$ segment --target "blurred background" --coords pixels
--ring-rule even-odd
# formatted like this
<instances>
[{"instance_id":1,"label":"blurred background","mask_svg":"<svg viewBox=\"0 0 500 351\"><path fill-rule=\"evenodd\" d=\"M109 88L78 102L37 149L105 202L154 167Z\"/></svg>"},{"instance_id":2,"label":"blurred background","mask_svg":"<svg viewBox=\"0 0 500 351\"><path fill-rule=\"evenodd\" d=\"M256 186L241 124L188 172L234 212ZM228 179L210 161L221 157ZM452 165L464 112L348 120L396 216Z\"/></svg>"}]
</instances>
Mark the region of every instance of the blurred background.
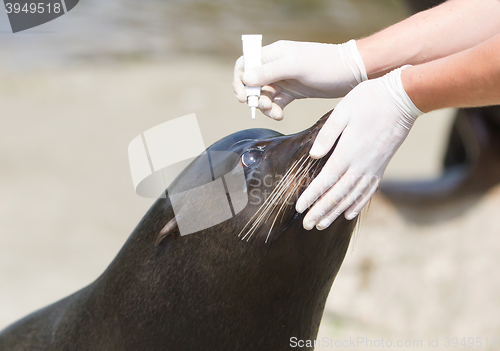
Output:
<instances>
[{"instance_id":1,"label":"blurred background","mask_svg":"<svg viewBox=\"0 0 500 351\"><path fill-rule=\"evenodd\" d=\"M273 122L261 114L252 122L249 109L234 98L231 85L234 61L241 55L241 34L263 34L263 45L282 39L338 43L368 35L408 16L410 11L402 0L266 0L249 1L143 0L85 0L58 20L12 35L4 8L0 8L0 328L89 284L103 272L154 200L139 197L134 193L127 157L128 143L142 132L165 121L196 112L206 146L238 129L267 127L287 134L306 129L338 103L334 100L296 101L286 108L284 122ZM365 213L328 300L319 337L407 340L427 340L438 337L442 349L445 337L500 337L500 281L497 273L500 268L500 223L496 217L500 204L500 189L495 187L481 197L449 204L421 215L417 207L410 217L382 196L376 196ZM422 116L388 168L385 179L429 179L438 177L454 111L444 110Z\"/></svg>"}]
</instances>

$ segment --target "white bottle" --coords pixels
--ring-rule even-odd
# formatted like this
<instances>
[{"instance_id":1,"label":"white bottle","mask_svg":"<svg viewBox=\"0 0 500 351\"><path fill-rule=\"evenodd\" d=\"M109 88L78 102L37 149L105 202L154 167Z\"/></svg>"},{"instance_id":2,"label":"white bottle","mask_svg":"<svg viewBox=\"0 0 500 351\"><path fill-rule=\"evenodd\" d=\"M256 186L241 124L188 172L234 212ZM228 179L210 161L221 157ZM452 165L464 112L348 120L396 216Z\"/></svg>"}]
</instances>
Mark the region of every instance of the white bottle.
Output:
<instances>
[{"instance_id":1,"label":"white bottle","mask_svg":"<svg viewBox=\"0 0 500 351\"><path fill-rule=\"evenodd\" d=\"M244 66L245 71L254 67L261 65L261 57L262 35L242 35L243 48ZM255 119L255 112L258 105L258 101L261 91L261 87L250 87L246 86L247 101L248 105L251 109L252 119Z\"/></svg>"}]
</instances>

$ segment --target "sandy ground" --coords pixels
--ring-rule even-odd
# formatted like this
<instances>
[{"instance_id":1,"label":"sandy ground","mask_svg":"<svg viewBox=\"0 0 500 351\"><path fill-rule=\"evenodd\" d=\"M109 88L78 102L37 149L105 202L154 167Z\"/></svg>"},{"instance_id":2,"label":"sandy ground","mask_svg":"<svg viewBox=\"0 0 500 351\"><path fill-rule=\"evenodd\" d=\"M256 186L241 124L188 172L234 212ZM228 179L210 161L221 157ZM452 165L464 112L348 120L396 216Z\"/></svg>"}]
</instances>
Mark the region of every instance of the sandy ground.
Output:
<instances>
[{"instance_id":1,"label":"sandy ground","mask_svg":"<svg viewBox=\"0 0 500 351\"><path fill-rule=\"evenodd\" d=\"M232 132L246 128L265 127L289 133L305 129L335 105L335 101L321 100L299 101L288 107L285 122L274 122L259 114L256 121L251 121L249 109L236 101L231 90L232 65L216 61L187 59L172 62L85 66L62 69L0 72L0 329L28 313L66 296L93 281L107 266L153 201L134 194L127 158L127 144L141 132L165 121L195 112L207 145ZM396 208L380 197L373 201L333 286L319 337L332 337L339 340L361 337L373 340L422 340L424 350L430 339L439 337L437 349L446 349L444 337L500 338L500 282L498 278L500 243L497 237L500 225L496 215L500 206L500 189L494 189L482 198L450 206L422 217ZM437 176L446 134L450 124L451 111L442 111L421 118L387 170L386 178L422 178ZM354 349L362 349L367 345L359 344Z\"/></svg>"}]
</instances>

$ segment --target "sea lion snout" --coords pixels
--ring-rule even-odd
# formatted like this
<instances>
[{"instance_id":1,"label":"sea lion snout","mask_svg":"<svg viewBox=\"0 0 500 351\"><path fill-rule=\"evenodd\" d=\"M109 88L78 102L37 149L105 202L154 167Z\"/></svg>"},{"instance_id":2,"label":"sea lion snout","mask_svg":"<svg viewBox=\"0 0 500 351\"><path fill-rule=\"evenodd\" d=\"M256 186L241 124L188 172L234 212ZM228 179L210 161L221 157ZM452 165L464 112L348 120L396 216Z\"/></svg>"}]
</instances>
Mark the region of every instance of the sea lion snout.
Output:
<instances>
[{"instance_id":1,"label":"sea lion snout","mask_svg":"<svg viewBox=\"0 0 500 351\"><path fill-rule=\"evenodd\" d=\"M315 139L331 112L331 111L321 118L312 127L293 135L274 137L259 141L248 148L245 152L251 152L256 148L260 148L261 156L252 164L244 169L247 176L249 195L249 212L253 213L245 227L244 226L238 236L244 240L250 240L257 233L265 237L265 242L275 239L294 222L298 222L302 216L295 211L295 204L299 197L322 169L332 151L320 159L314 159L310 157L309 152Z\"/></svg>"}]
</instances>

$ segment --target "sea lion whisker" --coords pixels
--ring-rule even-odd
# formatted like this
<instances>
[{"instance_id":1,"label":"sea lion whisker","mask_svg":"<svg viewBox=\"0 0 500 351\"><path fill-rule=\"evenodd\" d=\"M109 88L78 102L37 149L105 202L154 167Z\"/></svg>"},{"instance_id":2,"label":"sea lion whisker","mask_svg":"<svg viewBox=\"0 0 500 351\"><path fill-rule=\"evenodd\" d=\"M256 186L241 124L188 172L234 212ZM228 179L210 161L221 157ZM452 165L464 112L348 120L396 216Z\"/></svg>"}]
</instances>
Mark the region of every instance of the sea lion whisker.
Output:
<instances>
[{"instance_id":1,"label":"sea lion whisker","mask_svg":"<svg viewBox=\"0 0 500 351\"><path fill-rule=\"evenodd\" d=\"M241 235L252 221L253 221L255 217L259 215L259 213L263 210L264 206L268 205L269 204L267 198L266 200L256 212L249 220L242 230L240 232L238 235L239 238ZM285 179L293 170L299 162L303 159L304 155L300 158L301 159L295 161L292 165L287 171L283 177L277 185L277 186L270 195L270 199L272 197L275 190L280 186L281 180ZM244 239L245 238L241 239L244 240Z\"/></svg>"},{"instance_id":2,"label":"sea lion whisker","mask_svg":"<svg viewBox=\"0 0 500 351\"><path fill-rule=\"evenodd\" d=\"M284 200L279 208L275 218L272 224L265 242L267 243L270 234L276 222L280 215L280 211L283 215L283 209L302 181L296 182L297 178L303 178L308 171L312 162L310 161L304 168L304 164L309 158L308 156L301 164L298 170L294 173L286 172L287 176L283 177L271 194L272 199L270 203L256 221L252 227L242 240L249 235L247 241L249 240L260 223L267 213L267 217L264 222L265 223L275 211L276 208L280 205L280 201L274 201L281 198L285 193ZM295 182L292 189L289 187ZM300 160L301 160L307 155L303 155Z\"/></svg>"},{"instance_id":3,"label":"sea lion whisker","mask_svg":"<svg viewBox=\"0 0 500 351\"><path fill-rule=\"evenodd\" d=\"M258 212L263 211L264 211L272 204L275 199L279 194L288 184L289 176L300 160L294 163L291 168L287 171L283 177L273 190L270 195L263 204L257 211L257 213L253 216L252 217L250 221L256 216Z\"/></svg>"},{"instance_id":4,"label":"sea lion whisker","mask_svg":"<svg viewBox=\"0 0 500 351\"><path fill-rule=\"evenodd\" d=\"M282 217L284 213L283 208L287 205L288 201L293 194L293 192L289 192L285 200L281 205L275 218L268 232L268 234L266 238L265 243L267 243L270 235L278 218L280 217L280 211Z\"/></svg>"},{"instance_id":5,"label":"sea lion whisker","mask_svg":"<svg viewBox=\"0 0 500 351\"><path fill-rule=\"evenodd\" d=\"M273 212L277 205L275 200L278 199L281 194L286 191L287 186L291 183L292 179L290 176L297 166L303 160L305 155L303 155L300 159L293 163L292 165L285 173L264 203L250 219L245 226L238 235L239 238L241 235L253 220L253 224L245 235L241 240L245 240L248 236L247 242L250 239L257 228L261 223L263 218L268 214L269 215L264 222L265 223L269 218ZM257 219L253 219L258 215ZM270 207L274 205L273 209Z\"/></svg>"},{"instance_id":6,"label":"sea lion whisker","mask_svg":"<svg viewBox=\"0 0 500 351\"><path fill-rule=\"evenodd\" d=\"M276 194L278 193L274 191L274 189L270 196L271 200L267 199L266 199L265 203L261 206L254 216L249 220L238 236L239 238L241 234L246 228L247 228L249 224L253 222L253 224L246 234L242 239L243 240L259 225L263 217L268 213L269 213L269 209L274 203L274 198L276 198ZM258 217L254 220L255 216L257 216L258 214Z\"/></svg>"},{"instance_id":7,"label":"sea lion whisker","mask_svg":"<svg viewBox=\"0 0 500 351\"><path fill-rule=\"evenodd\" d=\"M316 160L310 158L309 154L303 154L301 158L292 164L285 173L264 203L255 213L238 235L239 238L247 229L246 234L240 239L249 241L257 229L261 224L266 223L278 207L279 206L276 216L271 227L271 231L277 219L283 211L283 209L302 182L307 173ZM278 201L284 197L283 204ZM298 183L296 179L300 179ZM251 225L249 229L247 230L249 225ZM292 188L289 187L294 184Z\"/></svg>"},{"instance_id":8,"label":"sea lion whisker","mask_svg":"<svg viewBox=\"0 0 500 351\"><path fill-rule=\"evenodd\" d=\"M295 195L297 190L300 186L302 186L304 179L307 178L309 170L313 167L317 160L312 160L312 158L304 170L297 175L297 179L298 179L295 183L293 187L289 192L285 199L284 204L287 204L291 197ZM284 205L283 204L280 208L278 213L281 212L281 220L283 219L284 211L282 211L284 207Z\"/></svg>"},{"instance_id":9,"label":"sea lion whisker","mask_svg":"<svg viewBox=\"0 0 500 351\"><path fill-rule=\"evenodd\" d=\"M289 189L288 193L286 195L284 200L281 205L275 218L268 232L268 234L266 238L265 243L267 243L271 233L277 220L278 220L279 217L281 222L283 218L285 211L282 210L288 205L288 202L292 196L294 196L296 191L301 185L304 178L306 177L311 165L313 161L308 163L308 165L301 171L297 173L300 173L296 175L299 180L300 181L296 181L291 190ZM280 219L280 214L281 214L281 218Z\"/></svg>"},{"instance_id":10,"label":"sea lion whisker","mask_svg":"<svg viewBox=\"0 0 500 351\"><path fill-rule=\"evenodd\" d=\"M278 191L276 187L271 194L273 198L267 202L267 205L261 212L246 235L241 239L244 240L248 236L247 242L250 239L254 232L262 222L265 223L270 217L278 205L279 204L278 200L281 194L285 193L286 189L285 187L281 187ZM262 219L266 216L265 220Z\"/></svg>"},{"instance_id":11,"label":"sea lion whisker","mask_svg":"<svg viewBox=\"0 0 500 351\"><path fill-rule=\"evenodd\" d=\"M163 241L178 225L176 216L174 216L163 228L159 233L155 241L155 246L159 246Z\"/></svg>"}]
</instances>

